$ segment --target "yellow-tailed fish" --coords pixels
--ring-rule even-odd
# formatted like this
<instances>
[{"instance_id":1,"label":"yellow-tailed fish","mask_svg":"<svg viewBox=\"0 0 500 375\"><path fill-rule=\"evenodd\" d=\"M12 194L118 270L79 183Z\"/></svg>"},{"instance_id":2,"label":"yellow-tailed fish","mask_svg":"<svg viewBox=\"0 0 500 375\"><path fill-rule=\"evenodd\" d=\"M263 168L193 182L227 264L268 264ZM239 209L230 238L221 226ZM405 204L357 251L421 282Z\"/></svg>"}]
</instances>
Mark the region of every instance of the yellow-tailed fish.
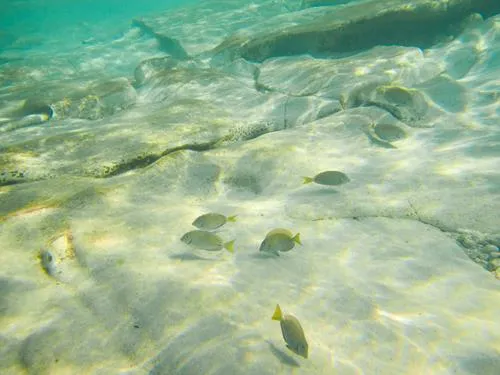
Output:
<instances>
[{"instance_id":1,"label":"yellow-tailed fish","mask_svg":"<svg viewBox=\"0 0 500 375\"><path fill-rule=\"evenodd\" d=\"M234 250L234 240L228 242L224 242L221 237L214 233L207 231L199 230L195 230L186 233L181 237L181 241L194 248L206 250L211 251L218 251L224 248L232 253Z\"/></svg>"},{"instance_id":2,"label":"yellow-tailed fish","mask_svg":"<svg viewBox=\"0 0 500 375\"><path fill-rule=\"evenodd\" d=\"M283 314L279 305L277 303L272 319L280 322L283 337L287 345L287 348L299 355L305 358L308 358L308 344L304 334L304 332L297 318L291 315Z\"/></svg>"},{"instance_id":3,"label":"yellow-tailed fish","mask_svg":"<svg viewBox=\"0 0 500 375\"><path fill-rule=\"evenodd\" d=\"M259 251L276 254L279 255L279 252L285 252L289 251L294 248L296 243L302 245L300 238L300 232L294 235L291 231L282 228L278 228L273 230L268 233L263 241L260 246Z\"/></svg>"},{"instance_id":4,"label":"yellow-tailed fish","mask_svg":"<svg viewBox=\"0 0 500 375\"><path fill-rule=\"evenodd\" d=\"M313 177L303 177L304 181L303 182L304 184L308 184L313 182L322 185L332 186L341 185L351 181L348 176L342 172L338 171L326 171L320 173Z\"/></svg>"},{"instance_id":5,"label":"yellow-tailed fish","mask_svg":"<svg viewBox=\"0 0 500 375\"><path fill-rule=\"evenodd\" d=\"M217 213L208 213L198 217L198 218L193 221L192 225L202 230L213 230L218 228L222 226L227 222L236 222L236 215L225 217L227 216Z\"/></svg>"}]
</instances>

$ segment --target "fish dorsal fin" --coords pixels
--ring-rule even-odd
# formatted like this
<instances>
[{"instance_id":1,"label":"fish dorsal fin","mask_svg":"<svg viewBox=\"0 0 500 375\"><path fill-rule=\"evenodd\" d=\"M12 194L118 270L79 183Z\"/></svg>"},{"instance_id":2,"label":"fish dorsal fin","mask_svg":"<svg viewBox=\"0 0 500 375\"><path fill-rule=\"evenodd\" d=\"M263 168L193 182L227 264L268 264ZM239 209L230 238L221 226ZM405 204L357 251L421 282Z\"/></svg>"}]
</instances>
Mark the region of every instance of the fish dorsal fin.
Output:
<instances>
[{"instance_id":1,"label":"fish dorsal fin","mask_svg":"<svg viewBox=\"0 0 500 375\"><path fill-rule=\"evenodd\" d=\"M272 230L265 236L268 237L276 235L284 235L291 238L293 237L293 233L289 230L284 228L277 228Z\"/></svg>"}]
</instances>

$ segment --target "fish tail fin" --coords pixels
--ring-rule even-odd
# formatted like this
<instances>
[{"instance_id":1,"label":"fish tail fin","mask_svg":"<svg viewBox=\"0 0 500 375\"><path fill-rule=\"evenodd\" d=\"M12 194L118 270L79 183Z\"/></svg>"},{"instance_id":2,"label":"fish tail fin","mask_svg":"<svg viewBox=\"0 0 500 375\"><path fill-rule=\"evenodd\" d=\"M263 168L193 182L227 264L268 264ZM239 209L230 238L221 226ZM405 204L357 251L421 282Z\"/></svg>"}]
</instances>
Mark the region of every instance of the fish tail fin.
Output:
<instances>
[{"instance_id":1,"label":"fish tail fin","mask_svg":"<svg viewBox=\"0 0 500 375\"><path fill-rule=\"evenodd\" d=\"M313 178L309 177L303 177L303 184L308 184L313 182L314 180Z\"/></svg>"},{"instance_id":2,"label":"fish tail fin","mask_svg":"<svg viewBox=\"0 0 500 375\"><path fill-rule=\"evenodd\" d=\"M227 222L236 222L237 215L233 215L226 218Z\"/></svg>"},{"instance_id":3,"label":"fish tail fin","mask_svg":"<svg viewBox=\"0 0 500 375\"><path fill-rule=\"evenodd\" d=\"M302 243L300 237L300 233L297 233L293 238L292 237L293 241L300 245L302 245Z\"/></svg>"},{"instance_id":4,"label":"fish tail fin","mask_svg":"<svg viewBox=\"0 0 500 375\"><path fill-rule=\"evenodd\" d=\"M281 309L279 305L280 304L277 304L273 315L272 317L272 321L273 320L281 321L283 316L282 313Z\"/></svg>"},{"instance_id":5,"label":"fish tail fin","mask_svg":"<svg viewBox=\"0 0 500 375\"><path fill-rule=\"evenodd\" d=\"M231 240L233 241L230 241L224 244L224 248L231 253L235 252L234 251L234 244L235 240Z\"/></svg>"}]
</instances>

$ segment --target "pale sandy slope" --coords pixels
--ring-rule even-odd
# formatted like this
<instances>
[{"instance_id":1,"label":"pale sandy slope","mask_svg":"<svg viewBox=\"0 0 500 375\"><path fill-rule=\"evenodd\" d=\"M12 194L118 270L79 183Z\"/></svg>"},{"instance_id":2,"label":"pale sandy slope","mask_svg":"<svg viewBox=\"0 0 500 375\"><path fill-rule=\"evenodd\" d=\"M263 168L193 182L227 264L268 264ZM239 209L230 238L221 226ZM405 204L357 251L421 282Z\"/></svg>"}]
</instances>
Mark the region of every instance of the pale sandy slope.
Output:
<instances>
[{"instance_id":1,"label":"pale sandy slope","mask_svg":"<svg viewBox=\"0 0 500 375\"><path fill-rule=\"evenodd\" d=\"M338 61L293 57L265 61L260 67L259 82L270 91L257 92L239 65L232 68L241 75L215 78L205 72L196 77L147 81L137 92L138 105L104 120L61 120L48 129L28 128L1 135L10 146L9 155L22 169L48 179L3 187L0 191L0 373L5 374L305 374L496 374L500 364L500 284L496 277L464 254L463 242L472 253L495 252L500 245L499 106L499 17L472 25L458 40L424 52L413 48L383 47ZM421 92L429 108L424 117L403 123L378 106L340 106L370 80ZM236 239L235 253L207 254L190 250L179 240L199 214L211 211L238 215L237 222L222 227L218 234L226 240ZM91 168L100 171L140 152L151 155L185 143L198 143L208 139L220 141L205 151L182 150L162 157L149 165L109 178L93 178ZM304 360L286 349L278 324L270 319L276 303L301 321L310 346L310 358ZM303 245L277 258L259 257L258 247L268 230L281 226L301 234ZM302 184L302 178L329 169L344 171L352 181L336 188ZM391 142L374 138L373 124L392 123L405 131L407 138ZM42 248L50 251L57 261L51 276L44 272L37 257ZM249 140L253 125L269 118L274 122L266 131L278 130ZM25 139L35 133L38 141L30 143ZM330 114L322 118L321 107Z\"/></svg>"}]
</instances>

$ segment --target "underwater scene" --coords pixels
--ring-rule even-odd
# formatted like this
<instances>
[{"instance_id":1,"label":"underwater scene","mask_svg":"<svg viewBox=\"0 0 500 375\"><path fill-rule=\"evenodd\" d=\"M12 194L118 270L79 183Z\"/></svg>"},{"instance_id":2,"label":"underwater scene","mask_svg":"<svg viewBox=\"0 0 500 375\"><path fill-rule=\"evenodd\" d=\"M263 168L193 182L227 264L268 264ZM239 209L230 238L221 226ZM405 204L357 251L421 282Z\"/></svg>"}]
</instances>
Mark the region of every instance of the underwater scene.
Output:
<instances>
[{"instance_id":1,"label":"underwater scene","mask_svg":"<svg viewBox=\"0 0 500 375\"><path fill-rule=\"evenodd\" d=\"M500 0L140 0L1 0L0 11L0 375L500 375Z\"/></svg>"}]
</instances>

